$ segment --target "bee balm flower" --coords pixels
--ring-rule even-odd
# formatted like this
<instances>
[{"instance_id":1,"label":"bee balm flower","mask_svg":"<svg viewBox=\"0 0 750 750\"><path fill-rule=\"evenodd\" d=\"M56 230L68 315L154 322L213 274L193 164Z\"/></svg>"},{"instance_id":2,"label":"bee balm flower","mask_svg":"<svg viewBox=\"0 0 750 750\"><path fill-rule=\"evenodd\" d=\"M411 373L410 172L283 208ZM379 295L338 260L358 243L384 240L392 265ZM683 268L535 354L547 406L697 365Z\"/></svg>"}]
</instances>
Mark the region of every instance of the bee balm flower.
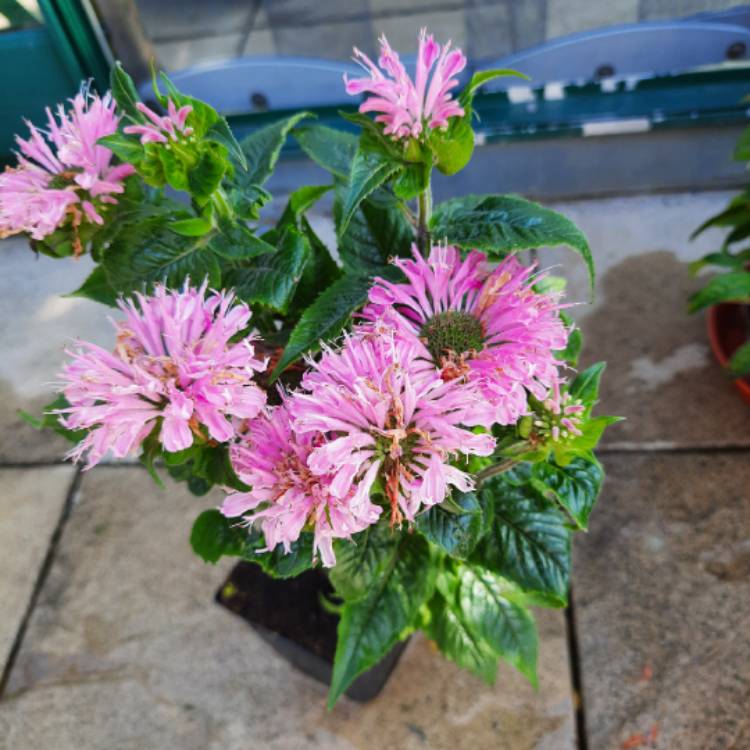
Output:
<instances>
[{"instance_id":1,"label":"bee balm flower","mask_svg":"<svg viewBox=\"0 0 750 750\"><path fill-rule=\"evenodd\" d=\"M160 143L166 143L170 141L176 141L183 137L188 138L193 132L193 128L186 126L186 121L193 108L190 104L177 109L173 101L168 99L168 112L166 116L160 116L142 102L137 103L135 107L151 121L144 124L127 126L123 129L123 133L141 135L140 141L144 145L151 142Z\"/></svg>"},{"instance_id":2,"label":"bee balm flower","mask_svg":"<svg viewBox=\"0 0 750 750\"><path fill-rule=\"evenodd\" d=\"M533 270L510 256L492 269L481 252L471 252L463 261L456 247L434 245L427 260L414 248L414 260L398 259L393 262L406 274L407 282L397 284L378 278L369 293L369 302L361 316L372 323L383 320L422 343L420 356L429 360L438 368L443 379L464 384L476 394L464 415L465 423L474 425L513 424L528 411L528 392L542 402L559 381L558 369L563 365L553 353L566 347L568 331L559 316L559 295L535 292Z\"/></svg>"},{"instance_id":3,"label":"bee balm flower","mask_svg":"<svg viewBox=\"0 0 750 750\"><path fill-rule=\"evenodd\" d=\"M411 520L420 508L443 502L451 485L467 492L473 485L470 475L450 463L470 455L491 455L496 441L488 434L476 434L461 426L461 416L466 407L464 393L442 379L434 368L417 358L419 342L395 336L392 332L348 337L340 351L328 350L303 378L302 391L296 394L291 409L295 429L299 432L316 431L325 435L326 441L313 449L307 464L315 475L330 477L329 491L338 498L348 497L353 487L360 497L366 497L379 477L391 508L391 523L398 523L403 516Z\"/></svg>"},{"instance_id":4,"label":"bee balm flower","mask_svg":"<svg viewBox=\"0 0 750 750\"><path fill-rule=\"evenodd\" d=\"M335 564L333 539L346 538L376 522L382 510L369 500L369 487L364 483L340 495L334 494L331 489L333 474L315 475L307 465L311 452L324 441L319 433L297 433L292 428L287 402L277 407L269 407L247 425L246 431L230 451L233 468L241 480L252 487L251 491L229 494L221 510L228 517L243 516L248 524L257 523L263 531L268 551L281 544L287 552L305 527L314 528L314 549L320 556L324 565L329 567Z\"/></svg>"},{"instance_id":5,"label":"bee balm flower","mask_svg":"<svg viewBox=\"0 0 750 750\"><path fill-rule=\"evenodd\" d=\"M411 137L419 138L425 129L442 128L448 125L449 118L464 115L464 110L448 93L460 82L453 77L464 69L467 60L460 50L452 50L450 41L442 47L423 29L420 33L415 80L410 78L397 54L390 46L384 35L380 38L381 52L378 62L380 67L376 66L369 57L355 47L354 58L369 74L369 78L348 79L345 75L346 92L351 95L366 93L371 94L359 107L360 113L377 112L376 121L384 123L384 133L398 139Z\"/></svg>"},{"instance_id":6,"label":"bee balm flower","mask_svg":"<svg viewBox=\"0 0 750 750\"><path fill-rule=\"evenodd\" d=\"M235 304L232 293L213 293L207 297L205 284L198 290L185 285L183 291L170 291L158 285L151 297L136 295L137 301L119 302L126 319L116 323L117 344L113 353L86 341L82 343L62 372L62 391L71 406L60 411L62 422L68 429L89 429L88 435L69 455L77 460L86 455L88 468L98 463L108 451L118 458L134 453L152 430L159 426L159 439L165 450L173 452L191 447L195 437L223 442L235 437L235 430L230 418L254 418L265 404L265 394L252 380L254 373L265 369L265 363L255 358L251 335L233 344L230 340L247 327L252 313L246 304Z\"/></svg>"},{"instance_id":7,"label":"bee balm flower","mask_svg":"<svg viewBox=\"0 0 750 750\"><path fill-rule=\"evenodd\" d=\"M71 109L67 112L61 104L57 109L57 121L52 112L47 108L48 130L44 133L28 122L31 134L27 140L16 138L20 151L18 167L6 169L0 176L0 237L23 232L29 233L33 239L42 240L70 218L75 229L84 219L102 225L101 209L103 204L118 202L113 196L124 191L123 180L135 171L129 164L111 165L112 152L96 142L101 138L116 132L119 120L111 96L98 97L83 90L71 100Z\"/></svg>"}]
</instances>

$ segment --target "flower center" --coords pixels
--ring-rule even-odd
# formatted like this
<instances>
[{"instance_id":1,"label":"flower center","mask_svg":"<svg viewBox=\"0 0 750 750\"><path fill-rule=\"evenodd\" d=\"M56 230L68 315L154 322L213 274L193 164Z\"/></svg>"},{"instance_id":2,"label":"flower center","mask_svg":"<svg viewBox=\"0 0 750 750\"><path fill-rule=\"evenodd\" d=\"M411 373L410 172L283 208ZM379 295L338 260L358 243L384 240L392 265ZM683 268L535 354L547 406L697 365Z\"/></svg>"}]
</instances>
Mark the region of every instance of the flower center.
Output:
<instances>
[{"instance_id":1,"label":"flower center","mask_svg":"<svg viewBox=\"0 0 750 750\"><path fill-rule=\"evenodd\" d=\"M421 328L420 337L425 340L426 346L434 361L439 364L443 358L449 356L451 352L460 355L469 351L481 349L484 341L484 332L482 324L479 320L470 314L458 311L445 311L430 318Z\"/></svg>"}]
</instances>

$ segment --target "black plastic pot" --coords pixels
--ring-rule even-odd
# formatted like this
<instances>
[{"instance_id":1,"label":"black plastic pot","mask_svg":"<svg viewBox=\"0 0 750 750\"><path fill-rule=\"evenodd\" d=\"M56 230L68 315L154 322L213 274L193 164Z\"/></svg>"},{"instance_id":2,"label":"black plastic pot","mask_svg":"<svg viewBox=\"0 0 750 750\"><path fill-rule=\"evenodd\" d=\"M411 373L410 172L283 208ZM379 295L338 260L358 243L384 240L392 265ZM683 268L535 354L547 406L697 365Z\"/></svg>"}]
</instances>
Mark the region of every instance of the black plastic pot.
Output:
<instances>
[{"instance_id":1,"label":"black plastic pot","mask_svg":"<svg viewBox=\"0 0 750 750\"><path fill-rule=\"evenodd\" d=\"M265 574L259 566L248 562L240 562L233 570L225 583L216 594L216 601L248 622L263 639L299 670L326 685L330 683L336 640L337 616L325 610L321 605L321 599L330 597L333 590L325 574L315 568L290 579L275 579ZM360 675L344 693L349 697L360 702L370 701L380 693L397 663L408 641L396 645L383 660L370 670Z\"/></svg>"}]
</instances>

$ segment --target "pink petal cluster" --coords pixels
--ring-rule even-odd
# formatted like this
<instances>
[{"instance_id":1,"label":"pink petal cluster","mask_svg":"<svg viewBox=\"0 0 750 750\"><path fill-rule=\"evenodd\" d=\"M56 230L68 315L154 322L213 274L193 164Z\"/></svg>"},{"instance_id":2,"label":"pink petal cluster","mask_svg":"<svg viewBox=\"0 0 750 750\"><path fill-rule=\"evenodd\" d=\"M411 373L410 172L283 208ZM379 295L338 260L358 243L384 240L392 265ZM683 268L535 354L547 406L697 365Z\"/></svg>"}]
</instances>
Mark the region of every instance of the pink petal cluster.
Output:
<instances>
[{"instance_id":1,"label":"pink petal cluster","mask_svg":"<svg viewBox=\"0 0 750 750\"><path fill-rule=\"evenodd\" d=\"M354 58L370 76L366 78L349 79L345 76L346 92L351 95L371 94L359 107L360 113L377 112L376 121L384 123L384 133L398 139L413 137L418 139L426 129L447 127L449 118L463 115L465 110L452 98L450 91L460 82L455 77L466 66L466 58L459 49L452 50L450 41L442 47L423 29L420 33L415 80L412 81L398 55L390 46L383 35L380 40L379 67L366 55L355 47Z\"/></svg>"},{"instance_id":2,"label":"pink petal cluster","mask_svg":"<svg viewBox=\"0 0 750 750\"><path fill-rule=\"evenodd\" d=\"M358 497L366 497L379 477L391 509L391 524L400 522L403 515L411 521L420 508L443 502L451 485L467 492L473 485L471 475L449 463L473 455L491 455L496 444L491 435L474 433L462 426L462 416L466 408L464 392L443 381L435 368L418 358L419 341L395 336L392 330L347 337L341 350L328 349L303 377L302 388L295 396L290 409L296 432L314 431L325 436L325 442L313 449L308 460L309 469L318 476L330 476L330 492L337 498L347 498L355 487Z\"/></svg>"},{"instance_id":3,"label":"pink petal cluster","mask_svg":"<svg viewBox=\"0 0 750 750\"><path fill-rule=\"evenodd\" d=\"M377 521L382 509L370 501L369 490L365 483L342 494L332 487L335 477L332 473L314 474L308 466L310 455L323 442L322 435L310 432L300 433L293 429L289 411L289 401L266 409L247 425L247 430L230 450L232 464L239 478L253 489L248 492L231 493L220 508L227 517L244 516L248 524L256 523L262 529L268 551L281 544L288 553L304 528L314 528L314 550L325 566L333 566L336 561L333 549L334 538L347 538Z\"/></svg>"},{"instance_id":4,"label":"pink petal cluster","mask_svg":"<svg viewBox=\"0 0 750 750\"><path fill-rule=\"evenodd\" d=\"M77 460L86 455L88 468L96 464L109 452L118 458L133 454L149 434L159 425L159 439L165 450L172 452L189 448L197 435L224 443L236 435L231 418L254 418L265 404L265 393L252 380L255 373L265 369L266 363L255 358L252 335L232 343L234 337L247 328L252 313L246 304L235 304L232 293L206 293L206 284L198 289L186 285L182 291L170 291L162 286L156 287L153 296L119 302L126 318L116 323L117 345L112 353L92 343L82 342L61 374L62 391L71 406L61 410L61 422L69 429L89 429L85 438L69 455Z\"/></svg>"},{"instance_id":5,"label":"pink petal cluster","mask_svg":"<svg viewBox=\"0 0 750 750\"><path fill-rule=\"evenodd\" d=\"M160 116L141 101L136 104L137 109L150 121L143 124L131 125L124 128L123 133L140 135L140 142L144 145L148 143L166 143L170 141L176 141L183 137L188 138L193 132L193 128L186 126L187 118L194 108L190 105L184 105L178 109L170 98L168 104L168 112L166 116Z\"/></svg>"},{"instance_id":6,"label":"pink petal cluster","mask_svg":"<svg viewBox=\"0 0 750 750\"><path fill-rule=\"evenodd\" d=\"M41 131L27 121L30 132L29 139L16 138L20 151L18 167L7 169L0 177L0 237L23 232L29 233L33 239L40 240L52 233L71 216L74 228L85 218L96 224L102 224L101 204L116 203L114 195L124 192L123 180L135 170L128 164L112 165L112 151L96 142L101 138L116 132L119 120L110 94L100 97L83 90L71 100L71 108L67 112L62 104L57 109L57 120L51 110L47 108L47 131Z\"/></svg>"},{"instance_id":7,"label":"pink petal cluster","mask_svg":"<svg viewBox=\"0 0 750 750\"><path fill-rule=\"evenodd\" d=\"M490 427L494 424L510 425L528 412L528 392L542 402L559 383L561 363L554 352L565 348L569 332L559 317L559 294L538 293L532 286L539 281L532 267L526 267L513 257L508 257L493 268L482 253L471 251L464 260L455 247L437 245L425 259L414 249L414 259L398 259L394 261L407 278L406 283L394 283L379 278L369 292L369 301L361 316L369 322L384 321L393 326L402 334L416 339L420 348L418 356L432 360L439 369L444 380L466 385L476 395L462 416L466 424ZM432 322L439 324L446 313L456 313L475 323L479 336L478 346L458 351L447 349L441 351L436 362L424 334Z\"/></svg>"}]
</instances>

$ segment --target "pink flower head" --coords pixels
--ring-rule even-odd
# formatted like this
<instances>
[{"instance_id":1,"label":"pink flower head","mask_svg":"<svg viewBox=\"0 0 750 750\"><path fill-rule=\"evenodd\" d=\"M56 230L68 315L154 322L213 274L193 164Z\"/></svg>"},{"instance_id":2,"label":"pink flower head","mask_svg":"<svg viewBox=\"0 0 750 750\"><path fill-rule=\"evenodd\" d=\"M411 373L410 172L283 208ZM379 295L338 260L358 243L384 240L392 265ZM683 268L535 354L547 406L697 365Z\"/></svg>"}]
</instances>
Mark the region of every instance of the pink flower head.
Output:
<instances>
[{"instance_id":1,"label":"pink flower head","mask_svg":"<svg viewBox=\"0 0 750 750\"><path fill-rule=\"evenodd\" d=\"M302 382L302 390L295 395L291 409L295 431L315 431L326 435L326 442L312 449L307 465L316 475L330 477L330 493L339 498L347 498L354 487L358 497L367 497L378 477L391 507L391 523L400 522L402 514L411 520L422 506L431 506L444 500L451 485L467 492L472 486L471 476L450 462L471 455L491 455L496 441L489 435L472 433L459 424L465 407L463 391L442 380L434 367L418 358L419 341L396 336L392 330L370 335L347 337L341 350L326 349L318 363L312 363Z\"/></svg>"},{"instance_id":2,"label":"pink flower head","mask_svg":"<svg viewBox=\"0 0 750 750\"><path fill-rule=\"evenodd\" d=\"M460 82L454 76L463 70L467 60L459 49L452 50L450 41L442 47L423 28L420 32L415 81L410 78L397 54L390 46L383 35L380 40L381 50L378 62L380 67L376 66L369 57L355 47L354 58L369 74L369 78L348 79L344 77L347 93L353 96L369 92L370 96L359 107L360 113L377 112L376 121L384 123L384 133L398 139L411 137L419 138L425 128L429 129L447 127L449 118L464 115L464 110L451 96L450 91Z\"/></svg>"},{"instance_id":3,"label":"pink flower head","mask_svg":"<svg viewBox=\"0 0 750 750\"><path fill-rule=\"evenodd\" d=\"M173 101L168 99L168 112L166 116L160 116L141 101L136 104L137 109L150 121L143 124L131 125L124 128L123 133L140 135L141 144L154 143L166 143L189 137L193 132L193 127L186 127L186 121L193 108L190 104L177 109Z\"/></svg>"},{"instance_id":4,"label":"pink flower head","mask_svg":"<svg viewBox=\"0 0 750 750\"><path fill-rule=\"evenodd\" d=\"M465 423L472 425L513 424L528 411L528 393L543 401L560 380L558 369L564 364L553 353L566 347L568 331L559 316L559 295L535 292L532 285L538 281L533 267L526 267L513 257L507 257L493 269L481 252L471 252L463 261L456 247L433 246L427 260L413 247L414 259L394 261L408 279L405 283L393 283L379 278L369 292L369 301L361 316L372 323L383 320L420 342L420 355L432 361L444 380L466 384L476 394L464 415Z\"/></svg>"},{"instance_id":5,"label":"pink flower head","mask_svg":"<svg viewBox=\"0 0 750 750\"><path fill-rule=\"evenodd\" d=\"M92 94L85 88L69 101L72 106L67 112L62 104L57 107L57 120L51 110L47 109L48 131L41 131L27 121L31 136L27 139L16 138L20 151L18 168L6 170L0 177L0 237L27 231L33 239L41 240L63 224L70 215L75 229L84 218L93 223L102 224L101 204L117 202L113 195L124 192L123 180L135 171L130 164L111 165L112 152L96 142L101 138L116 132L119 119L115 112L115 105L109 93L101 97Z\"/></svg>"},{"instance_id":6,"label":"pink flower head","mask_svg":"<svg viewBox=\"0 0 750 750\"><path fill-rule=\"evenodd\" d=\"M230 340L247 327L252 313L246 304L235 304L232 293L212 293L206 297L206 283L199 290L186 285L182 291L169 291L163 286L156 286L153 296L136 295L137 303L132 300L119 302L126 319L115 323L118 344L112 353L92 343L82 342L62 372L63 393L71 406L60 411L62 423L69 429L87 429L90 433L69 455L76 460L87 455L87 469L99 462L108 451L118 458L133 454L160 421L159 440L166 451L175 452L191 447L195 434L206 440L203 427L211 439L224 442L234 437L235 429L229 418L254 418L265 404L265 394L252 380L254 373L264 370L266 363L255 358L251 335L235 343Z\"/></svg>"},{"instance_id":7,"label":"pink flower head","mask_svg":"<svg viewBox=\"0 0 750 750\"><path fill-rule=\"evenodd\" d=\"M371 502L364 484L338 496L330 489L335 476L331 474L315 475L307 465L312 451L323 442L320 433L299 433L292 429L289 412L289 404L287 399L280 406L267 408L247 425L247 430L230 450L233 467L241 480L253 488L250 492L231 493L222 505L222 512L229 517L244 515L247 522L259 524L265 536L267 551L281 543L287 553L305 527L314 528L314 549L326 567L336 563L333 547L334 538L347 538L377 521L382 509Z\"/></svg>"}]
</instances>

